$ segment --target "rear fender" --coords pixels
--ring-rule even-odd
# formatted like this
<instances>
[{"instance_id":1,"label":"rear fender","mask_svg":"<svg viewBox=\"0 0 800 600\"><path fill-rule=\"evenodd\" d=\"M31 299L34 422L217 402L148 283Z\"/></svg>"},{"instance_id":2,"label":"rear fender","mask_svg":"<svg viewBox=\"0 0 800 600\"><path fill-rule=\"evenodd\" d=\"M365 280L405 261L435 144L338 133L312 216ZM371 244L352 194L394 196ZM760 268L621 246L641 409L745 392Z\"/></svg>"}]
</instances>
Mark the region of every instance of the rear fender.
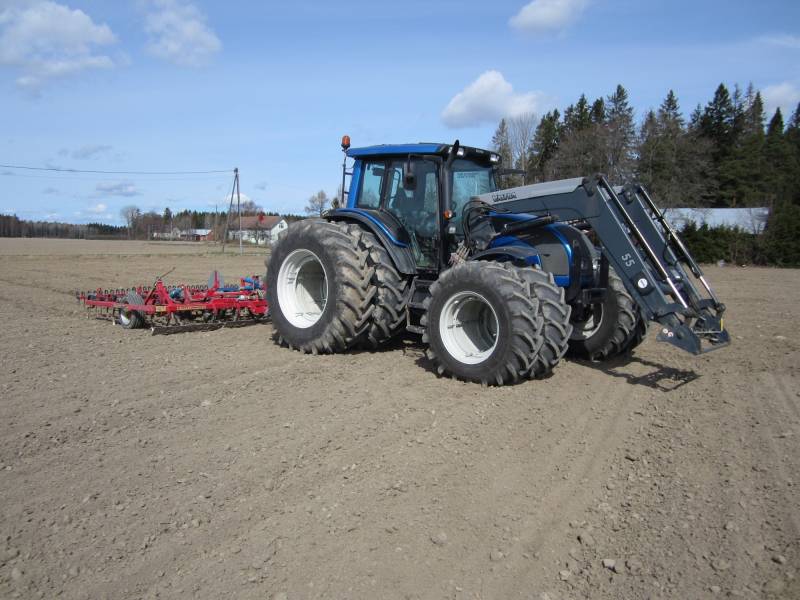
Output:
<instances>
[{"instance_id":1,"label":"rear fender","mask_svg":"<svg viewBox=\"0 0 800 600\"><path fill-rule=\"evenodd\" d=\"M323 216L331 221L356 223L376 236L388 253L398 271L405 275L415 275L417 271L411 248L408 242L407 234L399 223L389 214L379 211L354 208L343 208L329 211Z\"/></svg>"}]
</instances>

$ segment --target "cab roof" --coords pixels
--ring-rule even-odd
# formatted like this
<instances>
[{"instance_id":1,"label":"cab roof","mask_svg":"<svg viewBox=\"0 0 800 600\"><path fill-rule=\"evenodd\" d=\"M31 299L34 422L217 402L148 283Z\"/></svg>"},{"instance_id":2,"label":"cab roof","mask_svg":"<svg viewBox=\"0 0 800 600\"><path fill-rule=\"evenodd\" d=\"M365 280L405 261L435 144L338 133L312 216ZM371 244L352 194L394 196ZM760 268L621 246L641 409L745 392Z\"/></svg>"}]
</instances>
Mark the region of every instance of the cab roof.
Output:
<instances>
[{"instance_id":1,"label":"cab roof","mask_svg":"<svg viewBox=\"0 0 800 600\"><path fill-rule=\"evenodd\" d=\"M446 155L451 148L451 144L435 143L409 143L405 144L386 144L355 148L349 148L346 156L354 158L405 155L411 154L432 155ZM492 155L497 155L489 150L465 146L459 146L459 150L464 149L464 158L489 162Z\"/></svg>"}]
</instances>

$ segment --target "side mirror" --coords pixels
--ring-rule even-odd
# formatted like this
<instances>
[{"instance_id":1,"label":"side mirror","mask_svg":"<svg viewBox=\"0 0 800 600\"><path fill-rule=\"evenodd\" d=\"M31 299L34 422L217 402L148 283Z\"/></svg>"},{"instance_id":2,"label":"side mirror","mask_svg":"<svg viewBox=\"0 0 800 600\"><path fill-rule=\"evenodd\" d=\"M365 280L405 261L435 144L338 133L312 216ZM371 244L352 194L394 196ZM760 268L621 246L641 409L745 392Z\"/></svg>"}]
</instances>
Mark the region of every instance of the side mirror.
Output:
<instances>
[{"instance_id":1,"label":"side mirror","mask_svg":"<svg viewBox=\"0 0 800 600\"><path fill-rule=\"evenodd\" d=\"M409 158L404 165L403 172L403 185L404 189L409 190L414 190L416 187L416 178L411 160Z\"/></svg>"}]
</instances>

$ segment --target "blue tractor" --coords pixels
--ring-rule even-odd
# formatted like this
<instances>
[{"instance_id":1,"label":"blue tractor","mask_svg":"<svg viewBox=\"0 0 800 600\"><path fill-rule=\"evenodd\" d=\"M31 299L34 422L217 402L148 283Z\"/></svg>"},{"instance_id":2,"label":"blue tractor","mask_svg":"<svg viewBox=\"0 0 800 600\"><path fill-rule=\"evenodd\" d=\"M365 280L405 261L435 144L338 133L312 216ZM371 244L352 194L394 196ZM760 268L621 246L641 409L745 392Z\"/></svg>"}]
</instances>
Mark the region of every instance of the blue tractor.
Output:
<instances>
[{"instance_id":1,"label":"blue tractor","mask_svg":"<svg viewBox=\"0 0 800 600\"><path fill-rule=\"evenodd\" d=\"M340 352L355 347L377 347L404 331L420 334L437 373L486 384L502 385L547 376L566 353L598 361L631 351L643 338L650 322L657 322L660 339L697 354L729 344L722 320L724 309L693 259L642 186L612 187L602 174L498 190L496 183L503 170L497 153L459 145L428 143L351 148L345 135L343 177L351 176L346 202L317 218L292 224L274 246L267 264L267 297L278 342L309 354Z\"/></svg>"}]
</instances>

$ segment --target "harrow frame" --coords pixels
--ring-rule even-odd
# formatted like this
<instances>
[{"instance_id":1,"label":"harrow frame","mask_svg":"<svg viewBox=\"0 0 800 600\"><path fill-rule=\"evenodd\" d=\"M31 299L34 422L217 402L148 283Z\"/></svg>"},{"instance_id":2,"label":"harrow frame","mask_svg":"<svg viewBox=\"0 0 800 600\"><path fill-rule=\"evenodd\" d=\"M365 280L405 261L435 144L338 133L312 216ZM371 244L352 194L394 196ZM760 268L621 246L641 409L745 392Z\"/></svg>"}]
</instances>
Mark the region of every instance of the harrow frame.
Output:
<instances>
[{"instance_id":1,"label":"harrow frame","mask_svg":"<svg viewBox=\"0 0 800 600\"><path fill-rule=\"evenodd\" d=\"M120 316L123 312L139 314L144 325L150 328L153 334L167 334L193 330L206 330L242 326L262 321L270 315L259 275L241 278L238 286L224 286L218 272L214 271L209 279L209 285L165 285L161 277L157 278L153 286L137 286L129 288L105 289L100 288L86 292L76 292L76 299L91 312L88 316L120 323ZM129 302L128 298L133 293L142 299L142 304Z\"/></svg>"}]
</instances>

